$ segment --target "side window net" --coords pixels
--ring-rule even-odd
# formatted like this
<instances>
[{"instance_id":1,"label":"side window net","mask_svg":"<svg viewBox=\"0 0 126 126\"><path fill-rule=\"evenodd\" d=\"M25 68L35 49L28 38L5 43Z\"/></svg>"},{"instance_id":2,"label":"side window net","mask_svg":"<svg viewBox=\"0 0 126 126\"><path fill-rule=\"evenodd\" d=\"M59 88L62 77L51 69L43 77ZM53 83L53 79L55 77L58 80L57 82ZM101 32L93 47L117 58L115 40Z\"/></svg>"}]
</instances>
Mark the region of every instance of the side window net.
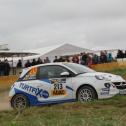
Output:
<instances>
[{"instance_id":1,"label":"side window net","mask_svg":"<svg viewBox=\"0 0 126 126\"><path fill-rule=\"evenodd\" d=\"M38 71L37 67L33 67L23 78L22 80L32 80L36 79L36 76Z\"/></svg>"}]
</instances>

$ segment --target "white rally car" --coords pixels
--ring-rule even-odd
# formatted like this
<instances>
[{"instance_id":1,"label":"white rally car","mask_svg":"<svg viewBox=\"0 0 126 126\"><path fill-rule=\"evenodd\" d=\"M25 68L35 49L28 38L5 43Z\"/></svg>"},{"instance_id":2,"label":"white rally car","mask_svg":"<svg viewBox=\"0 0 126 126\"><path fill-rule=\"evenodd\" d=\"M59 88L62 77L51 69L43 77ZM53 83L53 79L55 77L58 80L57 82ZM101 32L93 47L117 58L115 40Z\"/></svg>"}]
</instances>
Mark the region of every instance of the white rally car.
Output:
<instances>
[{"instance_id":1,"label":"white rally car","mask_svg":"<svg viewBox=\"0 0 126 126\"><path fill-rule=\"evenodd\" d=\"M90 101L96 99L103 99L112 97L119 93L120 88L122 93L125 93L126 84L125 80L121 77L116 75L105 73L103 73L97 72L93 70L82 65L71 63L50 63L48 64L43 64L24 69L18 81L13 84L10 91L9 95L11 104L12 107L17 109L20 108L24 109L28 106L35 106L40 105L55 104L60 103L77 101L77 100L81 102Z\"/></svg>"}]
</instances>

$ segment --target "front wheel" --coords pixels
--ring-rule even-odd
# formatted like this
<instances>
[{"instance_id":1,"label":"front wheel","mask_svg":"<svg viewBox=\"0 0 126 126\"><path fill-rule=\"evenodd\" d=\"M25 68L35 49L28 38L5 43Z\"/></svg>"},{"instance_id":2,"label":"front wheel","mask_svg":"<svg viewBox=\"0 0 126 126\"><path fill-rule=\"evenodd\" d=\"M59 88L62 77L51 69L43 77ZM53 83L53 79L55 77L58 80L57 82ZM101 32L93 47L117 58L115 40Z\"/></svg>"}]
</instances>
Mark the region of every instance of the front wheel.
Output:
<instances>
[{"instance_id":1,"label":"front wheel","mask_svg":"<svg viewBox=\"0 0 126 126\"><path fill-rule=\"evenodd\" d=\"M92 87L88 86L84 86L80 88L77 94L77 97L78 101L82 102L81 103L85 102L89 102L95 100L93 99L97 99L97 96L95 91Z\"/></svg>"},{"instance_id":2,"label":"front wheel","mask_svg":"<svg viewBox=\"0 0 126 126\"><path fill-rule=\"evenodd\" d=\"M29 106L29 103L26 97L27 96L25 96L21 94L18 94L14 96L11 102L11 105L14 109L19 110L23 110Z\"/></svg>"}]
</instances>

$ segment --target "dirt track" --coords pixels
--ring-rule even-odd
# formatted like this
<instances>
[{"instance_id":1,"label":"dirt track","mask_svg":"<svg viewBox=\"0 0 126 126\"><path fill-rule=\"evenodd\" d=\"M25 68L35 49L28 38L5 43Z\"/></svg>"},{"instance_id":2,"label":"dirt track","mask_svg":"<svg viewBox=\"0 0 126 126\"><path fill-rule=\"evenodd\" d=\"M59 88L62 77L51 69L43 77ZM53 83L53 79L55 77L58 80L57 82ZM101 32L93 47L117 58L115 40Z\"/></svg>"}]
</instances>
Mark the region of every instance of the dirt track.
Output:
<instances>
[{"instance_id":1,"label":"dirt track","mask_svg":"<svg viewBox=\"0 0 126 126\"><path fill-rule=\"evenodd\" d=\"M8 92L6 91L7 92L0 93L0 111L5 110L10 110L11 108L9 103Z\"/></svg>"}]
</instances>

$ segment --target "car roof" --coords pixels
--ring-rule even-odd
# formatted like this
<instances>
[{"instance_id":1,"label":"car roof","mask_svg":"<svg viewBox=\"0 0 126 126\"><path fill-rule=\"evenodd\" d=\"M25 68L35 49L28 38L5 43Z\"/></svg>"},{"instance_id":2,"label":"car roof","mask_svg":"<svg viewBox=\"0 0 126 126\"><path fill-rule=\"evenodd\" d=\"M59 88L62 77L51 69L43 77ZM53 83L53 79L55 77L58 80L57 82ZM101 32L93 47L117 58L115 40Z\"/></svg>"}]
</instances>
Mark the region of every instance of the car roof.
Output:
<instances>
[{"instance_id":1,"label":"car roof","mask_svg":"<svg viewBox=\"0 0 126 126\"><path fill-rule=\"evenodd\" d=\"M50 65L61 65L61 66L65 64L63 63L68 64L70 63L68 62L57 62L53 63L48 63L36 65L26 68L26 69L30 69L34 67L37 67Z\"/></svg>"}]
</instances>

